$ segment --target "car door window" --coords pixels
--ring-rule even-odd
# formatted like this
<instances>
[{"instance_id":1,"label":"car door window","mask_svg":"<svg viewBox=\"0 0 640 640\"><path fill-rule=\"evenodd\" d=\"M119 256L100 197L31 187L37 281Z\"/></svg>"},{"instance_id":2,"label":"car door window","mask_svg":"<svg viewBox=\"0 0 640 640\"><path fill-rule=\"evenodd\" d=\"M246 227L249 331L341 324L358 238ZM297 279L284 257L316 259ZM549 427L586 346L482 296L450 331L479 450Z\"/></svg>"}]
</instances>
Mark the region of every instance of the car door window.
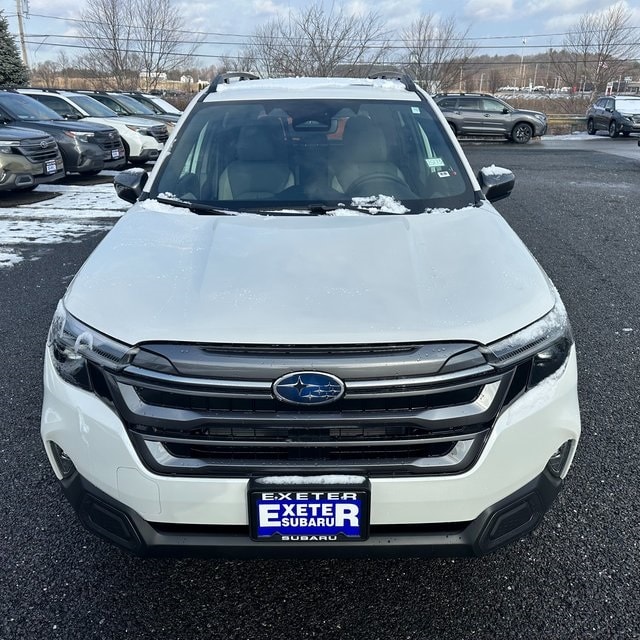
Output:
<instances>
[{"instance_id":1,"label":"car door window","mask_svg":"<svg viewBox=\"0 0 640 640\"><path fill-rule=\"evenodd\" d=\"M487 112L502 113L504 109L504 105L501 103L495 100L484 98L482 100L483 110Z\"/></svg>"},{"instance_id":2,"label":"car door window","mask_svg":"<svg viewBox=\"0 0 640 640\"><path fill-rule=\"evenodd\" d=\"M33 96L41 103L57 112L59 115L68 116L80 115L80 113L71 105L64 100L58 97L50 95L42 95L38 96Z\"/></svg>"},{"instance_id":3,"label":"car door window","mask_svg":"<svg viewBox=\"0 0 640 640\"><path fill-rule=\"evenodd\" d=\"M445 98L438 102L438 104L440 108L444 108L455 109L456 107L457 102L457 98Z\"/></svg>"},{"instance_id":4,"label":"car door window","mask_svg":"<svg viewBox=\"0 0 640 640\"><path fill-rule=\"evenodd\" d=\"M477 111L481 109L480 102L479 98L461 98L459 102L459 108L468 111Z\"/></svg>"}]
</instances>

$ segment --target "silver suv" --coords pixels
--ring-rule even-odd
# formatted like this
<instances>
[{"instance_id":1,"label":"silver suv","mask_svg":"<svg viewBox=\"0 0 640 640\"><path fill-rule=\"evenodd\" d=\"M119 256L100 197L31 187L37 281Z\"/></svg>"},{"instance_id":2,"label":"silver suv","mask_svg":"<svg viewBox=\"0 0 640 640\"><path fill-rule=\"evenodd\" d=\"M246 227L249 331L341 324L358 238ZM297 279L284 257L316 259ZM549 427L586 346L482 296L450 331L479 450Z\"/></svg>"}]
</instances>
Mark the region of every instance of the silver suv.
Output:
<instances>
[{"instance_id":1,"label":"silver suv","mask_svg":"<svg viewBox=\"0 0 640 640\"><path fill-rule=\"evenodd\" d=\"M450 126L456 135L476 135L503 136L517 143L527 143L532 137L545 135L547 128L547 116L541 112L517 109L500 99L489 94L479 93L447 93L434 95L434 100L441 110Z\"/></svg>"}]
</instances>

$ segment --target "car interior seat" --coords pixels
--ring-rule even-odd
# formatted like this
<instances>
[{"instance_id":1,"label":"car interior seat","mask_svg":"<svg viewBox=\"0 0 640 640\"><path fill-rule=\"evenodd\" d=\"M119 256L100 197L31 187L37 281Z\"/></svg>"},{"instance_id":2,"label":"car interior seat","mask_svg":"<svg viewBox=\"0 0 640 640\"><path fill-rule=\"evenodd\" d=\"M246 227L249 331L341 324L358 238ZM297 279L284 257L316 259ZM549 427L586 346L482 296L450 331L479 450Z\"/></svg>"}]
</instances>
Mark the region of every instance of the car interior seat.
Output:
<instances>
[{"instance_id":1,"label":"car interior seat","mask_svg":"<svg viewBox=\"0 0 640 640\"><path fill-rule=\"evenodd\" d=\"M271 197L294 184L294 177L289 164L287 143L279 119L265 117L252 124L245 125L240 130L236 146L236 159L225 168L220 176L218 187L218 200L253 200Z\"/></svg>"},{"instance_id":2,"label":"car interior seat","mask_svg":"<svg viewBox=\"0 0 640 640\"><path fill-rule=\"evenodd\" d=\"M404 181L404 177L398 166L389 160L389 151L384 132L367 117L363 116L350 117L345 125L342 146L335 155L333 162L333 171L334 175L332 187L343 192L348 192L353 184L369 175L385 175Z\"/></svg>"}]
</instances>

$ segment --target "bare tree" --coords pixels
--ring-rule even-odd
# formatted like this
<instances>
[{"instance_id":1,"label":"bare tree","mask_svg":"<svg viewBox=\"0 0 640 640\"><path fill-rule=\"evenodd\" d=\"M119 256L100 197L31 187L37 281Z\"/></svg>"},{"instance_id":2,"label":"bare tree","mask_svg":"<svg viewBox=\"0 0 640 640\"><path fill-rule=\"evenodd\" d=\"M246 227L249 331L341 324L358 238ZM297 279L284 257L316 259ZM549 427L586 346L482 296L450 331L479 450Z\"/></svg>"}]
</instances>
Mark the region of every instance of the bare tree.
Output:
<instances>
[{"instance_id":1,"label":"bare tree","mask_svg":"<svg viewBox=\"0 0 640 640\"><path fill-rule=\"evenodd\" d=\"M594 94L605 90L608 83L617 78L628 67L629 61L638 55L639 48L636 35L630 24L632 13L624 4L618 3L601 12L584 14L580 19L577 25L565 38L562 50L550 52L554 72L560 77L566 86L570 86L580 91L590 91Z\"/></svg>"},{"instance_id":2,"label":"bare tree","mask_svg":"<svg viewBox=\"0 0 640 640\"><path fill-rule=\"evenodd\" d=\"M31 84L36 87L53 88L57 87L57 83L60 69L57 63L51 60L49 60L36 64L31 70Z\"/></svg>"},{"instance_id":3,"label":"bare tree","mask_svg":"<svg viewBox=\"0 0 640 640\"><path fill-rule=\"evenodd\" d=\"M468 39L468 30L458 31L457 22L453 16L439 19L434 14L425 14L412 23L401 33L406 47L404 64L412 73L418 82L427 90L433 92L458 87L464 82L464 66L475 52L476 45Z\"/></svg>"},{"instance_id":4,"label":"bare tree","mask_svg":"<svg viewBox=\"0 0 640 640\"><path fill-rule=\"evenodd\" d=\"M128 90L137 88L141 80L145 89L154 89L161 74L188 64L198 45L195 39L189 45L182 40L184 22L178 10L170 5L170 0L88 0L87 7L81 14L80 31L87 52L78 59L79 66L100 79L100 83L116 89Z\"/></svg>"},{"instance_id":5,"label":"bare tree","mask_svg":"<svg viewBox=\"0 0 640 640\"><path fill-rule=\"evenodd\" d=\"M179 10L171 5L169 0L134 0L133 4L136 23L136 37L144 79L145 89L150 90L156 87L161 73L166 73L189 65L198 47L198 39L189 44L183 44L182 38L183 34L184 21Z\"/></svg>"},{"instance_id":6,"label":"bare tree","mask_svg":"<svg viewBox=\"0 0 640 640\"><path fill-rule=\"evenodd\" d=\"M316 2L307 8L273 20L258 28L251 40L247 51L242 53L255 61L255 66L260 72L270 76L300 75L325 77L340 74L367 75L375 65L379 64L389 50L388 41L383 22L377 13L357 15L335 5L325 8L322 3Z\"/></svg>"}]
</instances>

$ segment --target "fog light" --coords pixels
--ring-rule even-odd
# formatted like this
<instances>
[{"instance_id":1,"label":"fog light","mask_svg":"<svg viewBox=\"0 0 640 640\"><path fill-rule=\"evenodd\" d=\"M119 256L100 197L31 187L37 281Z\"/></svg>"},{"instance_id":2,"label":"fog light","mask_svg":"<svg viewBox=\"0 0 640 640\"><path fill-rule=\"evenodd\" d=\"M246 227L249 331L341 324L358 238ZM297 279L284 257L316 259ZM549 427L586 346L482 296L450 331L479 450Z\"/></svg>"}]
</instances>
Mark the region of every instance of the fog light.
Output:
<instances>
[{"instance_id":1,"label":"fog light","mask_svg":"<svg viewBox=\"0 0 640 640\"><path fill-rule=\"evenodd\" d=\"M75 472L75 466L70 458L63 449L53 442L50 443L50 444L53 455L59 471L63 478L67 478Z\"/></svg>"},{"instance_id":2,"label":"fog light","mask_svg":"<svg viewBox=\"0 0 640 640\"><path fill-rule=\"evenodd\" d=\"M547 468L554 476L559 478L563 475L572 447L573 440L567 441L552 455L547 464Z\"/></svg>"}]
</instances>

